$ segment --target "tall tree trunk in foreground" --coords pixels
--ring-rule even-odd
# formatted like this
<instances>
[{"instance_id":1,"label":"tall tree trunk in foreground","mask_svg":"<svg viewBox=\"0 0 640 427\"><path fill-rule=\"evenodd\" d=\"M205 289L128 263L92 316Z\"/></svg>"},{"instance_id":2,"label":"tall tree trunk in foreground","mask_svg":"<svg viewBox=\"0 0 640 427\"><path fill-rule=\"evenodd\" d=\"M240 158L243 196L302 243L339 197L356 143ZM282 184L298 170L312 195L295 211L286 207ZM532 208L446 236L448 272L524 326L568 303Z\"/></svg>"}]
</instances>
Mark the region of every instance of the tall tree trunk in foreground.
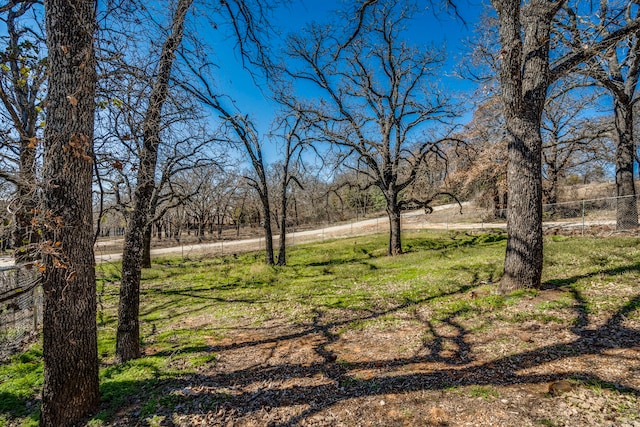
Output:
<instances>
[{"instance_id":1,"label":"tall tree trunk in foreground","mask_svg":"<svg viewBox=\"0 0 640 427\"><path fill-rule=\"evenodd\" d=\"M579 48L554 61L553 68L549 62L551 23L559 10L566 4L566 0L551 2L547 0L491 0L498 14L501 52L499 77L504 114L509 137L507 182L508 186L507 222L508 238L503 275L500 285L500 291L505 292L524 287L539 287L542 273L542 222L541 148L542 142L540 129L541 119L549 85L599 53L605 51L640 28L640 20L629 21L621 28L601 38L581 44Z\"/></svg>"},{"instance_id":2,"label":"tall tree trunk in foreground","mask_svg":"<svg viewBox=\"0 0 640 427\"><path fill-rule=\"evenodd\" d=\"M127 226L122 262L122 278L121 282L116 343L116 361L123 362L140 357L139 315L141 260L145 231L150 220L149 215L150 202L155 186L155 175L160 137L160 127L162 107L167 97L170 77L176 50L181 43L186 15L193 0L179 0L172 22L171 32L163 44L156 79L150 95L149 104L143 124L143 147L141 148L137 182L133 198L133 207Z\"/></svg>"},{"instance_id":3,"label":"tall tree trunk in foreground","mask_svg":"<svg viewBox=\"0 0 640 427\"><path fill-rule=\"evenodd\" d=\"M502 58L499 77L505 118L509 137L508 152L507 181L508 189L507 220L508 238L503 275L499 290L506 292L523 287L538 287L541 279L543 255L542 222L542 179L541 168L542 154L541 122L549 81L549 46L551 22L562 2L553 3L540 0L531 0L521 7L521 2L512 0L492 0L499 17L501 53Z\"/></svg>"},{"instance_id":4,"label":"tall tree trunk in foreground","mask_svg":"<svg viewBox=\"0 0 640 427\"><path fill-rule=\"evenodd\" d=\"M60 427L76 425L98 408L99 396L96 314L96 293L93 244L92 207L92 158L96 78L93 39L95 24L95 2L91 0L45 0L46 29L49 58L49 72L47 122L44 141L43 197L45 241L50 242L43 250L44 281L43 341L44 357L44 380L40 426Z\"/></svg>"}]
</instances>

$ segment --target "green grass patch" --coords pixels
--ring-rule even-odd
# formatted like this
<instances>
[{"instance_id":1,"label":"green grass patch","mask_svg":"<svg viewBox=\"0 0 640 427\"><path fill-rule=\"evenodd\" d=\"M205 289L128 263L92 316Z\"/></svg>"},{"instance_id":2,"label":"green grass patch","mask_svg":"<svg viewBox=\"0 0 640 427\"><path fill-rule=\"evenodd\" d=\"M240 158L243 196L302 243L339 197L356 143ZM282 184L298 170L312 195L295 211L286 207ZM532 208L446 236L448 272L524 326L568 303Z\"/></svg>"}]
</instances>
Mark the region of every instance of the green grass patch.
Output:
<instances>
[{"instance_id":1,"label":"green grass patch","mask_svg":"<svg viewBox=\"0 0 640 427\"><path fill-rule=\"evenodd\" d=\"M501 273L506 241L505 233L409 232L403 235L406 253L396 257L386 257L387 235L341 239L289 248L289 265L285 267L263 265L264 252L259 252L204 259L167 258L156 261L152 268L143 271L140 314L143 358L120 365L113 365L120 272L118 263L98 265L98 347L101 364L100 377L102 401L101 412L92 419L92 425L108 424L115 414L134 405L149 425L162 424L163 420L154 411L184 403L184 398L167 392L167 387L178 384L217 363L220 339L237 330L264 326L268 322L283 325L307 325L335 323L334 334L354 333L364 330L392 330L397 327L421 325L425 332L416 336L426 347L443 338L437 328L447 328L464 338L465 334L491 332L493 321L504 321L516 324L531 321L571 325L586 314L596 315L621 311L628 320L640 317L640 299L631 300L640 270L640 239L623 237L603 239L553 237L545 240L543 290L523 290L504 296L495 293ZM0 366L0 424L38 423L37 397L42 388L42 352L38 345ZM464 394L485 399L500 397L494 388L483 386L459 389ZM376 387L376 383L345 376L342 388ZM557 351L571 355L572 349L557 347Z\"/></svg>"},{"instance_id":2,"label":"green grass patch","mask_svg":"<svg viewBox=\"0 0 640 427\"><path fill-rule=\"evenodd\" d=\"M495 388L488 386L472 386L468 388L468 392L471 397L480 398L487 400L490 400L501 397L499 393Z\"/></svg>"}]
</instances>

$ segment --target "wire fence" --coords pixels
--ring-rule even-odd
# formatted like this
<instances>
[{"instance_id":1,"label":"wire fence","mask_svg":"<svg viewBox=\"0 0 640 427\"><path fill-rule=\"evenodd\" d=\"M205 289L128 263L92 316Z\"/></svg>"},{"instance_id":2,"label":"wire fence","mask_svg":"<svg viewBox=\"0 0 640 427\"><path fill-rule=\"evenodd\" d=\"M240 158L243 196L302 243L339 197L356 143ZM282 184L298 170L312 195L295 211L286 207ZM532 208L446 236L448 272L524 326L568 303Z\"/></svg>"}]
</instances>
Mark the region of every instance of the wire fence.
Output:
<instances>
[{"instance_id":1,"label":"wire fence","mask_svg":"<svg viewBox=\"0 0 640 427\"><path fill-rule=\"evenodd\" d=\"M577 200L543 205L542 213L543 217L543 228L547 234L564 234L590 236L597 235L599 236L618 233L633 234L640 234L638 223L638 198L634 196L624 196ZM475 203L466 203L461 206L449 206L444 209L436 209L430 214L407 213L403 218L404 230L429 228L442 229L474 229L478 230L506 228L507 209L492 209L479 206Z\"/></svg>"},{"instance_id":2,"label":"wire fence","mask_svg":"<svg viewBox=\"0 0 640 427\"><path fill-rule=\"evenodd\" d=\"M591 236L604 236L619 233L640 235L638 224L638 201L636 197L607 197L548 204L543 206L543 228L547 234L561 234ZM17 266L0 267L0 362L36 337L42 325L42 292L38 271ZM482 207L472 202L461 205L436 206L433 212L415 211L404 213L402 217L402 230L406 232L424 229L485 231L506 228L506 210ZM287 246L340 238L388 232L388 218L378 215L374 217L355 220L338 224L321 224L310 229L298 230L292 227L287 235ZM204 244L185 245L177 247L153 250L154 256L174 256L181 253L182 257L219 255L264 249L264 237L232 241L226 240ZM118 261L109 257L120 254L102 254L99 249L95 253L98 262ZM274 244L279 238L274 235Z\"/></svg>"},{"instance_id":3,"label":"wire fence","mask_svg":"<svg viewBox=\"0 0 640 427\"><path fill-rule=\"evenodd\" d=\"M42 324L42 291L39 272L34 268L29 269L22 266L0 267L0 361L4 360L13 353L20 350L24 345L33 341L37 336Z\"/></svg>"}]
</instances>

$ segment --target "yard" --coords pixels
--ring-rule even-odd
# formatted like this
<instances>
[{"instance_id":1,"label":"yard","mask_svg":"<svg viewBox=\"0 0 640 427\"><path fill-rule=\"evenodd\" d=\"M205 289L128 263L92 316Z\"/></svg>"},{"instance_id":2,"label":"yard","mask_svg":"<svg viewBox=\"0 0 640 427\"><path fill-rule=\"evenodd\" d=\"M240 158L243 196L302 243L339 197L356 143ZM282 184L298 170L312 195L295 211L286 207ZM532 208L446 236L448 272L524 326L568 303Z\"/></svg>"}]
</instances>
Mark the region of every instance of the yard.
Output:
<instances>
[{"instance_id":1,"label":"yard","mask_svg":"<svg viewBox=\"0 0 640 427\"><path fill-rule=\"evenodd\" d=\"M479 233L418 231L404 234L406 255L386 258L386 235L366 236L292 247L288 267L269 267L262 264L263 254L257 252L198 259L166 258L144 272L141 313L144 357L122 365L113 364L119 272L119 264L99 264L99 351L101 367L102 410L86 424L92 426L268 426L412 426L416 425L479 426L640 426L640 239L629 237L589 238L554 236L546 237L543 288L501 296L494 292L502 270L506 235L500 231ZM41 346L37 344L0 367L0 426L37 425L42 372Z\"/></svg>"}]
</instances>

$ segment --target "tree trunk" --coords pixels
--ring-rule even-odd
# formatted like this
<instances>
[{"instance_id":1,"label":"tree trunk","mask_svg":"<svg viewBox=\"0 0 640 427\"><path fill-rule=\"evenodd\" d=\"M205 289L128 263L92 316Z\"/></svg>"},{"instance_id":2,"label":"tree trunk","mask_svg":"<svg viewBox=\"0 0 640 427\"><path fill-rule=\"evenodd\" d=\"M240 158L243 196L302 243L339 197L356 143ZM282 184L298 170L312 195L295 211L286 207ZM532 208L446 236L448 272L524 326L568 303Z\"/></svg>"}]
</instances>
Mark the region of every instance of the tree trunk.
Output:
<instances>
[{"instance_id":1,"label":"tree trunk","mask_svg":"<svg viewBox=\"0 0 640 427\"><path fill-rule=\"evenodd\" d=\"M525 287L539 287L542 273L543 246L542 231L542 141L540 129L549 81L549 59L551 22L562 3L531 0L521 7L521 1L507 0L491 0L498 13L501 51L501 60L499 77L504 115L509 138L507 176L508 195L507 206L507 227L508 237L503 276L500 283L500 291L504 293Z\"/></svg>"},{"instance_id":2,"label":"tree trunk","mask_svg":"<svg viewBox=\"0 0 640 427\"><path fill-rule=\"evenodd\" d=\"M138 182L134 194L134 205L129 218L125 235L125 243L122 260L122 273L118 314L118 324L116 338L116 359L119 363L140 357L139 328L139 292L141 273L142 254L144 243L144 236L148 226L148 204L151 198L154 184L153 179L156 164L155 155L151 154L149 148L141 161L138 176Z\"/></svg>"},{"instance_id":3,"label":"tree trunk","mask_svg":"<svg viewBox=\"0 0 640 427\"><path fill-rule=\"evenodd\" d=\"M280 230L279 249L278 256L277 265L282 266L286 265L286 232L287 212L287 208L286 187L285 190L281 196L281 209Z\"/></svg>"},{"instance_id":4,"label":"tree trunk","mask_svg":"<svg viewBox=\"0 0 640 427\"><path fill-rule=\"evenodd\" d=\"M152 230L152 223L148 223L144 232L143 237L143 244L141 260L141 268L151 268L151 252Z\"/></svg>"},{"instance_id":5,"label":"tree trunk","mask_svg":"<svg viewBox=\"0 0 640 427\"><path fill-rule=\"evenodd\" d=\"M38 250L36 246L38 242L38 234L34 227L33 221L38 204L36 168L36 149L29 140L22 140L20 143L20 172L19 183L17 186L17 201L18 205L15 214L14 244L15 252L15 260L16 264L32 261L38 258Z\"/></svg>"},{"instance_id":6,"label":"tree trunk","mask_svg":"<svg viewBox=\"0 0 640 427\"><path fill-rule=\"evenodd\" d=\"M510 144L507 176L508 184L507 221L508 237L503 276L500 283L500 292L507 293L523 287L539 287L541 278L543 261L542 215L541 138L539 130L535 123L522 123L519 127L519 133L515 128L511 135L512 139Z\"/></svg>"},{"instance_id":7,"label":"tree trunk","mask_svg":"<svg viewBox=\"0 0 640 427\"><path fill-rule=\"evenodd\" d=\"M116 339L116 359L119 363L140 357L139 312L139 302L142 252L144 235L149 222L150 203L154 190L158 148L160 143L160 125L162 108L167 96L171 70L175 56L174 52L180 44L183 36L184 21L192 0L179 0L172 20L172 31L163 44L158 67L158 74L150 95L148 107L143 124L143 147L141 148L137 182L133 198L133 208L125 236L125 243L122 261L122 274L118 315L118 325Z\"/></svg>"},{"instance_id":8,"label":"tree trunk","mask_svg":"<svg viewBox=\"0 0 640 427\"><path fill-rule=\"evenodd\" d=\"M40 426L63 427L76 425L99 408L99 394L96 313L96 291L93 244L92 179L93 138L96 80L93 40L95 25L95 1L78 0L71 3L65 0L45 0L45 11L49 69L47 123L44 139L43 191L44 227L45 240L53 243L43 253L44 274L43 279L44 301L43 324L44 380Z\"/></svg>"},{"instance_id":9,"label":"tree trunk","mask_svg":"<svg viewBox=\"0 0 640 427\"><path fill-rule=\"evenodd\" d=\"M262 204L264 221L263 226L265 237L265 244L266 256L265 261L267 265L274 265L274 254L273 239L271 223L270 205L269 202L268 195L266 192L260 195Z\"/></svg>"},{"instance_id":10,"label":"tree trunk","mask_svg":"<svg viewBox=\"0 0 640 427\"><path fill-rule=\"evenodd\" d=\"M396 202L397 195L393 195L393 200L387 202L387 213L389 218L390 230L388 251L388 255L393 256L403 254L401 242L401 215L400 210Z\"/></svg>"},{"instance_id":11,"label":"tree trunk","mask_svg":"<svg viewBox=\"0 0 640 427\"><path fill-rule=\"evenodd\" d=\"M495 219L502 218L502 214L503 210L502 208L499 188L497 183L495 182L494 182L491 189L492 193L493 207L494 217Z\"/></svg>"},{"instance_id":12,"label":"tree trunk","mask_svg":"<svg viewBox=\"0 0 640 427\"><path fill-rule=\"evenodd\" d=\"M616 131L615 135L616 141L616 188L617 192L616 227L617 230L624 230L633 229L638 227L638 215L637 204L634 180L634 157L635 149L633 137L633 107L631 103L623 103L617 96L614 101L615 123Z\"/></svg>"}]
</instances>

